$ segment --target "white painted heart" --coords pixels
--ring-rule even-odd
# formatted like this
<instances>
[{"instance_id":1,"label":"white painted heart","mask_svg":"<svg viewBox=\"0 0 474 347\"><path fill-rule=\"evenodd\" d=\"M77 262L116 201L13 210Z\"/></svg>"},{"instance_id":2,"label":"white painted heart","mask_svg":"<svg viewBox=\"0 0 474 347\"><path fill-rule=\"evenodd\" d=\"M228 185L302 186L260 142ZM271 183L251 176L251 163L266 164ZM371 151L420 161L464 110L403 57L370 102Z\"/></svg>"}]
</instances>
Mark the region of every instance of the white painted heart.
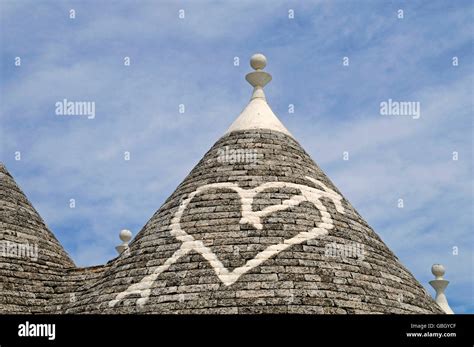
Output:
<instances>
[{"instance_id":1,"label":"white painted heart","mask_svg":"<svg viewBox=\"0 0 474 347\"><path fill-rule=\"evenodd\" d=\"M326 197L332 200L338 212L344 213L344 209L341 203L342 197L318 180L306 176L307 179L319 186L322 190L303 185L286 182L269 182L252 189L243 189L234 183L219 183L204 185L198 188L183 200L171 221L170 228L170 233L182 243L179 249L161 265L153 268L151 274L146 276L138 283L131 285L124 291L118 294L115 299L109 302L109 306L113 307L122 299L131 294L138 294L142 297L137 300L137 304L141 306L145 304L149 297L153 283L160 274L165 271L181 257L193 250L201 254L210 264L221 281L228 286L236 282L241 276L264 262L271 257L285 250L291 246L327 234L334 226L331 216L319 198ZM204 245L202 241L196 239L181 228L180 222L182 216L188 205L195 195L209 189L230 189L239 194L242 210L241 224L246 223L252 224L257 229L262 229L261 218L277 211L285 210L304 201L309 201L320 211L322 222L318 223L316 227L306 232L301 232L296 235L277 244L271 245L241 266L229 271L210 248ZM300 191L302 195L295 195L278 205L269 206L259 211L252 211L253 198L259 193L270 188L294 188Z\"/></svg>"}]
</instances>

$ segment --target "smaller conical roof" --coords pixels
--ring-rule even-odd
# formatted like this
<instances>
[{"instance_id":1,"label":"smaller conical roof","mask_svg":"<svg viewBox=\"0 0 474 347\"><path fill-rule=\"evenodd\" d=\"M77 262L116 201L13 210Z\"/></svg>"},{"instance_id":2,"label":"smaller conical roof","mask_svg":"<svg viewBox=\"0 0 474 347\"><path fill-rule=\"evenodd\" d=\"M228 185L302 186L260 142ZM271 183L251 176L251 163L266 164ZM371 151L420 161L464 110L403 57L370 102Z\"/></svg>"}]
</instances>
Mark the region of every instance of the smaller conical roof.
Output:
<instances>
[{"instance_id":1,"label":"smaller conical roof","mask_svg":"<svg viewBox=\"0 0 474 347\"><path fill-rule=\"evenodd\" d=\"M73 262L22 191L4 165L0 162L0 267L1 289L0 304L3 313L38 312L42 312L46 310L48 300L55 292L57 281L61 280L63 274L62 270L74 266Z\"/></svg>"}]
</instances>

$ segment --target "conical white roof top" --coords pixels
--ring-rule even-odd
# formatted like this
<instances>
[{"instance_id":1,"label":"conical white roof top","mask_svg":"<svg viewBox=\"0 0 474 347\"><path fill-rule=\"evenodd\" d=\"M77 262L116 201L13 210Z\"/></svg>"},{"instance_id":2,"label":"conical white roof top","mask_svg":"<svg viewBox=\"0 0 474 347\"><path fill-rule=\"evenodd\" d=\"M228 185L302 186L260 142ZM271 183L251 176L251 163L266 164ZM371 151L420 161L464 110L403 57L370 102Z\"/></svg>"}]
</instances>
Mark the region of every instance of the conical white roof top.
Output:
<instances>
[{"instance_id":1,"label":"conical white roof top","mask_svg":"<svg viewBox=\"0 0 474 347\"><path fill-rule=\"evenodd\" d=\"M255 54L251 59L250 65L257 71L247 74L246 79L254 88L253 94L249 103L229 128L226 133L229 133L235 131L261 129L267 129L281 132L292 137L291 133L283 125L267 103L263 88L272 78L269 73L262 71L266 64L266 58L261 54Z\"/></svg>"}]
</instances>

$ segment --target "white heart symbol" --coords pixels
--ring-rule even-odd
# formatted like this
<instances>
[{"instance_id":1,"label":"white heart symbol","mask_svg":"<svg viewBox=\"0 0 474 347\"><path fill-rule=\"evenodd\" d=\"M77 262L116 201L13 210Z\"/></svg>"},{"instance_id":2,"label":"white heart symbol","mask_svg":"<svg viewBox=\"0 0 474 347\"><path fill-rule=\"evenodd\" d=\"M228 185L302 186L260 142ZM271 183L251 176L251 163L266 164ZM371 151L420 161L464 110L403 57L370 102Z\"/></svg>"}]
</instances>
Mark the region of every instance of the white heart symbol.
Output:
<instances>
[{"instance_id":1,"label":"white heart symbol","mask_svg":"<svg viewBox=\"0 0 474 347\"><path fill-rule=\"evenodd\" d=\"M252 189L243 189L234 183L219 183L204 185L198 188L187 196L181 203L170 224L170 233L182 242L180 248L163 264L154 268L151 274L146 276L138 283L131 285L124 291L118 294L115 299L109 302L109 306L113 307L123 298L132 294L140 294L141 298L137 300L137 304L141 306L146 303L151 292L152 284L161 273L165 271L182 256L193 250L201 254L210 264L221 281L228 286L233 284L245 273L258 266L271 257L283 251L293 245L298 244L317 237L325 235L334 227L333 221L325 206L321 203L320 198L325 197L332 199L338 212L344 213L344 209L341 203L342 197L319 181L310 177L306 176L308 180L323 188L322 190L304 185L286 182L268 182ZM257 229L262 229L261 218L277 211L285 210L304 201L309 201L320 211L322 221L314 228L306 232L301 232L296 235L277 244L271 245L241 266L229 271L210 248L204 245L202 241L196 239L181 228L180 221L186 208L195 195L209 189L232 189L240 196L242 217L240 223L250 223ZM278 205L269 206L259 211L252 211L252 203L255 196L259 193L270 188L291 188L298 189L302 195L295 195Z\"/></svg>"}]
</instances>

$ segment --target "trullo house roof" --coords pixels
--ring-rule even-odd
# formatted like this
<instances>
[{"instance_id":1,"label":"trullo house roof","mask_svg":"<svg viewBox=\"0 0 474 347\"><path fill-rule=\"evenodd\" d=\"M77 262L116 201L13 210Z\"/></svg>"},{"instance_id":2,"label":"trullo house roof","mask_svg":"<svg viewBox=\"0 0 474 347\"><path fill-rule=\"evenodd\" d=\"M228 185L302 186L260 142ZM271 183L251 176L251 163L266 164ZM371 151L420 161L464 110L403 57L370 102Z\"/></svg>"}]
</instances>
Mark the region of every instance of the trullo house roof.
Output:
<instances>
[{"instance_id":1,"label":"trullo house roof","mask_svg":"<svg viewBox=\"0 0 474 347\"><path fill-rule=\"evenodd\" d=\"M374 313L442 313L441 309L340 192L273 113L262 89L272 78L265 70L266 58L258 53L252 57L251 64L255 71L248 74L246 79L254 88L250 102L226 132L214 145L141 230L129 246L123 246L121 255L102 266L77 269L2 164L0 172L0 241L11 245L34 244L38 246L37 260L12 255L0 257L0 311L4 313L41 312L58 313L313 313L317 314Z\"/></svg>"}]
</instances>

